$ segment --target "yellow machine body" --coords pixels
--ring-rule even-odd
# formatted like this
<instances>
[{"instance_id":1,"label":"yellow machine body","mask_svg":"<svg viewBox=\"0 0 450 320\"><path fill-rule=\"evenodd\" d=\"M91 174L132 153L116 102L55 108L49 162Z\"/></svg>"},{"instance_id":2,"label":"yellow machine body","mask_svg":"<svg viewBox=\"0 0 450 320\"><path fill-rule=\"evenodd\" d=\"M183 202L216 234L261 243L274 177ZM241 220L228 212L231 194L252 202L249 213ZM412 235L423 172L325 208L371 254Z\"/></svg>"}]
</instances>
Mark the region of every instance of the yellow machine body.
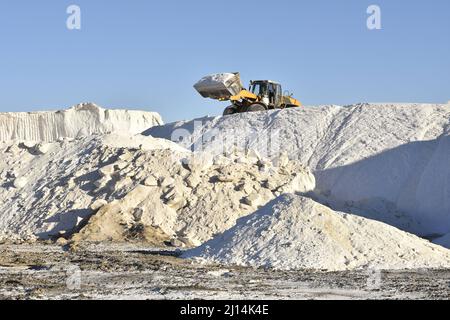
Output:
<instances>
[{"instance_id":1,"label":"yellow machine body","mask_svg":"<svg viewBox=\"0 0 450 320\"><path fill-rule=\"evenodd\" d=\"M224 116L235 113L261 111L276 109L292 108L301 106L300 102L289 94L283 94L281 84L268 80L263 80L251 81L248 91L243 87L239 73L224 73L211 75L203 78L194 86L199 93L204 97L214 99L221 101L229 101L233 104L225 109Z\"/></svg>"}]
</instances>

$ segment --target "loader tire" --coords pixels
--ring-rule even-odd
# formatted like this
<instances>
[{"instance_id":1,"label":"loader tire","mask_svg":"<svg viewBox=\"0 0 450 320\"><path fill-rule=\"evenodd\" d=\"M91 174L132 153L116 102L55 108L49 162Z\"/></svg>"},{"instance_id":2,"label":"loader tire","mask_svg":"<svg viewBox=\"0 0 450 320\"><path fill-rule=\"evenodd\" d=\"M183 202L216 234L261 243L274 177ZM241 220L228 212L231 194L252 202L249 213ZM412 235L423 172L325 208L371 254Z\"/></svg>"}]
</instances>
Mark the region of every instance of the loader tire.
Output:
<instances>
[{"instance_id":1,"label":"loader tire","mask_svg":"<svg viewBox=\"0 0 450 320\"><path fill-rule=\"evenodd\" d=\"M237 113L237 109L233 106L230 106L226 108L223 113L224 116L231 115Z\"/></svg>"},{"instance_id":2,"label":"loader tire","mask_svg":"<svg viewBox=\"0 0 450 320\"><path fill-rule=\"evenodd\" d=\"M256 103L251 105L247 108L247 112L253 112L266 111L267 109L265 105L258 103Z\"/></svg>"}]
</instances>

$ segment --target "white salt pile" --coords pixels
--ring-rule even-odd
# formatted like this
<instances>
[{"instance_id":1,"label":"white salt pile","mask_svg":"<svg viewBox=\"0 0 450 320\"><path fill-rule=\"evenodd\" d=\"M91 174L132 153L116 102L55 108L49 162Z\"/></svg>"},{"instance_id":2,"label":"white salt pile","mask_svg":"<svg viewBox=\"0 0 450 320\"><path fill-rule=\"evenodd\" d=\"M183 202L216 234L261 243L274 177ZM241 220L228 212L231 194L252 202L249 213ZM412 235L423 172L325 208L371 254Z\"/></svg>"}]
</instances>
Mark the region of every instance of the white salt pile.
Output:
<instances>
[{"instance_id":1,"label":"white salt pile","mask_svg":"<svg viewBox=\"0 0 450 320\"><path fill-rule=\"evenodd\" d=\"M198 119L186 122L179 122L149 129L146 133L156 137L169 138L173 135L184 137L181 144L188 148L200 148L212 154L230 150L235 146L244 147L250 145L264 155L267 143L258 144L258 138L270 136L276 154L280 151L286 151L291 159L296 159L312 169L316 177L316 194L335 209L347 212L352 212L387 223L422 236L450 233L450 109L450 105L410 104L360 104L345 107L335 106L307 107L259 113L249 113L223 117Z\"/></svg>"},{"instance_id":2,"label":"white salt pile","mask_svg":"<svg viewBox=\"0 0 450 320\"><path fill-rule=\"evenodd\" d=\"M169 240L175 246L197 246L213 237L213 235L224 231L235 225L237 219L251 213L283 192L306 192L314 189L314 178L309 171L296 161L288 161L279 166L274 166L270 163L253 156L236 153L234 157L227 158L221 157L213 158L206 154L198 154L180 153L174 157L173 150L157 151L137 154L129 149L124 152L130 156L120 156L119 160L109 165L99 166L98 170L103 177L93 183L104 187L90 191L97 200L106 200L99 210L73 238L75 240L101 241L108 240L121 241L128 240L127 235L138 227L145 230L147 241L158 229L159 238ZM109 195L101 192L112 188L114 192Z\"/></svg>"},{"instance_id":3,"label":"white salt pile","mask_svg":"<svg viewBox=\"0 0 450 320\"><path fill-rule=\"evenodd\" d=\"M0 188L0 239L12 239L45 238L68 232L84 223L95 211L90 208L93 203L98 200L112 201L121 198L137 184L146 178L147 172L142 172L147 158L151 158L153 153L169 159L176 159L189 152L169 141L147 137L115 134L74 139L64 139L59 142L47 143L27 143L11 141L0 144L3 155L0 159L0 178L2 182ZM131 163L135 165L133 176L127 168ZM152 166L150 160L147 166Z\"/></svg>"},{"instance_id":4,"label":"white salt pile","mask_svg":"<svg viewBox=\"0 0 450 320\"><path fill-rule=\"evenodd\" d=\"M429 242L385 224L352 215L336 212L307 198L293 194L281 196L255 213L238 221L237 225L198 248L190 250L184 254L184 258L196 258L205 262L257 267L269 267L277 269L316 269L332 271L362 268L385 269L450 268L450 251Z\"/></svg>"},{"instance_id":5,"label":"white salt pile","mask_svg":"<svg viewBox=\"0 0 450 320\"><path fill-rule=\"evenodd\" d=\"M61 138L72 138L102 133L109 133L117 131L135 134L139 133L153 126L163 124L161 117L157 113L151 112L128 110L108 110L91 103L83 103L75 106L67 110L40 112L0 113L0 141L18 140L51 142L56 141Z\"/></svg>"},{"instance_id":6,"label":"white salt pile","mask_svg":"<svg viewBox=\"0 0 450 320\"><path fill-rule=\"evenodd\" d=\"M308 192L315 188L314 176L297 161L291 161L283 154L273 164L254 153L244 154L237 151L228 157L213 157L208 154L193 154L171 141L144 136L114 133L44 144L9 142L0 145L4 155L0 160L0 177L4 183L0 187L0 238L13 239L69 237L75 232L78 240L100 241L105 240L124 241L137 236L136 230L141 230L148 241L153 233L160 239L173 239L176 246L199 245L213 236L234 226L236 219L251 213L283 192Z\"/></svg>"},{"instance_id":7,"label":"white salt pile","mask_svg":"<svg viewBox=\"0 0 450 320\"><path fill-rule=\"evenodd\" d=\"M0 130L8 141L0 142L0 213L0 240L69 239L75 241L144 241L158 246L168 242L177 247L200 247L185 254L209 262L290 269L306 268L332 270L341 270L367 267L393 269L450 267L450 251L393 227L414 231L418 234L439 234L435 242L449 247L450 221L450 165L450 107L445 105L366 105L305 108L204 119L203 123L184 122L151 128L145 132L160 137L185 136L180 145L168 140L133 133L161 122L158 114L123 111L109 111L86 103L68 111L49 113L0 115ZM263 138L271 134L270 146L279 148L267 155L252 138ZM204 147L205 152L192 152L182 146ZM317 183L312 171L302 163L311 164L317 176ZM323 206L306 196L328 205ZM366 218L384 221L389 225Z\"/></svg>"}]
</instances>

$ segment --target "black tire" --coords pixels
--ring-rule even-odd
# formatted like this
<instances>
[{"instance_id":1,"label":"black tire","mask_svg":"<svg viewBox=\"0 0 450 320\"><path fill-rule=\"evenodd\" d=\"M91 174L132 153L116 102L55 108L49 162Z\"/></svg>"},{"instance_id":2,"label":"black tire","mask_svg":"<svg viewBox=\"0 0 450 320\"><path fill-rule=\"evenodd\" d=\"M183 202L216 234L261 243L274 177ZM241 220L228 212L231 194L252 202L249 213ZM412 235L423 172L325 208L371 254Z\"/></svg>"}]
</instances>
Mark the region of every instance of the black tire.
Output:
<instances>
[{"instance_id":1,"label":"black tire","mask_svg":"<svg viewBox=\"0 0 450 320\"><path fill-rule=\"evenodd\" d=\"M267 109L265 105L260 103L254 103L248 107L246 111L249 112L255 112L266 111Z\"/></svg>"},{"instance_id":2,"label":"black tire","mask_svg":"<svg viewBox=\"0 0 450 320\"><path fill-rule=\"evenodd\" d=\"M224 116L231 115L237 113L237 111L235 107L234 106L230 106L226 108L223 113Z\"/></svg>"}]
</instances>

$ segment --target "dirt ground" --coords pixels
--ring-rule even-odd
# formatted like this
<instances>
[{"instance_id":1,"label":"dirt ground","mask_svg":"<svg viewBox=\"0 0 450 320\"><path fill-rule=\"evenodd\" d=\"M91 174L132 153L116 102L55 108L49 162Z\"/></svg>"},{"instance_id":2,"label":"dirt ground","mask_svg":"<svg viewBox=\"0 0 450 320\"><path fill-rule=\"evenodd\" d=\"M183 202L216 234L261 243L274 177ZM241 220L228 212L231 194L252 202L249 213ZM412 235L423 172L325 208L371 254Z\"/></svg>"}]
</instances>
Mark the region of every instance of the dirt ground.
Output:
<instances>
[{"instance_id":1,"label":"dirt ground","mask_svg":"<svg viewBox=\"0 0 450 320\"><path fill-rule=\"evenodd\" d=\"M450 270L378 271L367 270L340 272L300 271L280 271L235 267L207 266L178 258L179 251L157 249L135 244L118 245L108 244L83 246L74 251L59 246L39 244L23 244L19 245L3 244L0 248L0 299L256 299L450 299Z\"/></svg>"}]
</instances>

